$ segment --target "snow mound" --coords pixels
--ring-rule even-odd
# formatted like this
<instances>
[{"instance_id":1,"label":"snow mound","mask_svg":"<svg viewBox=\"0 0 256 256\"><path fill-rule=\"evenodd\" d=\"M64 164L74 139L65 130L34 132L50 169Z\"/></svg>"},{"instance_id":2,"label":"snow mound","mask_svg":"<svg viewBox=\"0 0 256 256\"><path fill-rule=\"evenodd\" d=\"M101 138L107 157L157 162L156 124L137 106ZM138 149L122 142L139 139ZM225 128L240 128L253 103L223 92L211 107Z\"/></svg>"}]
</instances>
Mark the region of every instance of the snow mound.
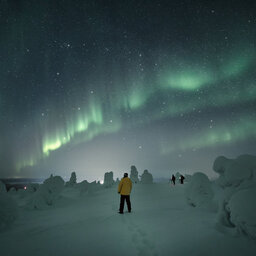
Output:
<instances>
[{"instance_id":1,"label":"snow mound","mask_svg":"<svg viewBox=\"0 0 256 256\"><path fill-rule=\"evenodd\" d=\"M146 184L152 184L153 182L153 178L152 174L147 171L149 170L144 170L143 174L141 176L141 183Z\"/></svg>"},{"instance_id":2,"label":"snow mound","mask_svg":"<svg viewBox=\"0 0 256 256\"><path fill-rule=\"evenodd\" d=\"M39 187L38 191L35 194L32 201L32 208L37 209L44 209L50 206L54 205L54 204L59 197L64 187L64 180L59 176L51 176L51 177L45 180L43 184Z\"/></svg>"},{"instance_id":3,"label":"snow mound","mask_svg":"<svg viewBox=\"0 0 256 256\"><path fill-rule=\"evenodd\" d=\"M9 195L5 194L0 194L0 230L1 230L7 227L15 221L17 217L18 213L18 208L16 203Z\"/></svg>"},{"instance_id":4,"label":"snow mound","mask_svg":"<svg viewBox=\"0 0 256 256\"><path fill-rule=\"evenodd\" d=\"M191 177L190 181L187 185L185 190L185 194L188 204L194 207L210 206L208 205L212 203L212 201L214 194L211 185L211 184L208 178L204 173L198 172Z\"/></svg>"},{"instance_id":5,"label":"snow mound","mask_svg":"<svg viewBox=\"0 0 256 256\"><path fill-rule=\"evenodd\" d=\"M250 237L254 239L256 239L256 220L255 216L256 210L256 186L251 188L250 188L238 191L238 192L233 195L228 203L227 207L227 211L228 209L230 213L230 221L236 228L238 232Z\"/></svg>"},{"instance_id":6,"label":"snow mound","mask_svg":"<svg viewBox=\"0 0 256 256\"><path fill-rule=\"evenodd\" d=\"M0 195L2 193L6 193L7 192L6 187L6 186L0 179Z\"/></svg>"}]
</instances>

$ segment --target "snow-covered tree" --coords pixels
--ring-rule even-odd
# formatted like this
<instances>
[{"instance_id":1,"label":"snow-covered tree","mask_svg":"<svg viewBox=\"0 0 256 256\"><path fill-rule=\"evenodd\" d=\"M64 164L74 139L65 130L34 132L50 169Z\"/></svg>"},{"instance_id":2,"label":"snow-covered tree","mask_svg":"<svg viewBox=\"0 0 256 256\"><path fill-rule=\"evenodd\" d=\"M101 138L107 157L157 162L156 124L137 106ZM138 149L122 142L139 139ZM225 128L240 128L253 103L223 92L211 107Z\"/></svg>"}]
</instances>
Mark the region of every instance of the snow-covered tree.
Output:
<instances>
[{"instance_id":1,"label":"snow-covered tree","mask_svg":"<svg viewBox=\"0 0 256 256\"><path fill-rule=\"evenodd\" d=\"M233 194L227 205L227 209L230 213L230 219L229 219L232 225L235 226L237 232L244 235L248 236L251 238L256 240L256 220L255 216L256 208L256 186L240 190Z\"/></svg>"},{"instance_id":2,"label":"snow-covered tree","mask_svg":"<svg viewBox=\"0 0 256 256\"><path fill-rule=\"evenodd\" d=\"M187 184L185 192L186 198L188 203L192 206L196 207L205 206L209 207L208 206L212 205L212 202L214 194L209 179L204 173L198 172L191 177L191 181Z\"/></svg>"},{"instance_id":3,"label":"snow-covered tree","mask_svg":"<svg viewBox=\"0 0 256 256\"><path fill-rule=\"evenodd\" d=\"M37 209L43 209L48 207L54 205L55 202L59 197L64 187L64 181L60 176L56 176L50 175L52 176L44 181L44 182L39 188L34 195L33 199L31 203L32 208Z\"/></svg>"},{"instance_id":4,"label":"snow-covered tree","mask_svg":"<svg viewBox=\"0 0 256 256\"><path fill-rule=\"evenodd\" d=\"M146 184L152 184L153 182L153 178L152 174L147 171L149 170L144 170L143 174L141 176L141 183Z\"/></svg>"},{"instance_id":5,"label":"snow-covered tree","mask_svg":"<svg viewBox=\"0 0 256 256\"><path fill-rule=\"evenodd\" d=\"M66 181L66 186L71 187L75 186L77 183L76 173L74 172L72 172L71 175L70 179L67 183Z\"/></svg>"},{"instance_id":6,"label":"snow-covered tree","mask_svg":"<svg viewBox=\"0 0 256 256\"><path fill-rule=\"evenodd\" d=\"M104 175L104 187L111 187L114 183L113 174L112 170L111 172L106 172Z\"/></svg>"},{"instance_id":7,"label":"snow-covered tree","mask_svg":"<svg viewBox=\"0 0 256 256\"><path fill-rule=\"evenodd\" d=\"M214 160L213 169L214 171L219 174L219 177L217 181L216 180L217 184L224 188L233 186L234 187L238 187L242 182L250 180L254 178L255 180L256 172L256 157L254 156L246 155L242 155L235 159L229 159L223 156L217 157L215 161Z\"/></svg>"},{"instance_id":8,"label":"snow-covered tree","mask_svg":"<svg viewBox=\"0 0 256 256\"><path fill-rule=\"evenodd\" d=\"M130 178L133 183L139 183L138 173L137 168L133 165L132 167L131 165L131 169Z\"/></svg>"},{"instance_id":9,"label":"snow-covered tree","mask_svg":"<svg viewBox=\"0 0 256 256\"><path fill-rule=\"evenodd\" d=\"M217 157L213 165L214 171L219 174L219 178L216 180L216 184L222 188L222 196L218 197L219 202L219 206L217 218L217 226L221 229L232 233L241 234L256 239L256 223L254 214L256 210L256 156L248 155L242 155L234 159L229 159L223 156Z\"/></svg>"}]
</instances>

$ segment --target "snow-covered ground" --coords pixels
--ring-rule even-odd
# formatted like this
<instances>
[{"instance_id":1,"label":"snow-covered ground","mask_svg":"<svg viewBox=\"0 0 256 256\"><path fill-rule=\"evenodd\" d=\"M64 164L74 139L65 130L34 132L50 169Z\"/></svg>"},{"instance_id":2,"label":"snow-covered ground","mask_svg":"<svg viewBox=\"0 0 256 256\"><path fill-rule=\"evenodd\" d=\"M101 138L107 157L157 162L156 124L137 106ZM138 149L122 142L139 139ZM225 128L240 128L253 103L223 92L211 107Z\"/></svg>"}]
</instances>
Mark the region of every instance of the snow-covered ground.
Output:
<instances>
[{"instance_id":1,"label":"snow-covered ground","mask_svg":"<svg viewBox=\"0 0 256 256\"><path fill-rule=\"evenodd\" d=\"M16 256L26 255L47 256L70 255L74 256L95 255L172 255L176 256L181 255L197 256L222 255L243 256L256 255L256 245L255 241L244 236L232 236L221 232L216 229L216 212L205 209L190 206L185 199L185 189L188 184L172 186L168 184L134 184L131 196L132 213L126 212L122 215L118 214L119 202L119 196L117 192L117 184L82 196L74 188L65 188L62 193L62 199L58 200L54 206L44 210L29 210L20 206L18 219L7 229L0 232L0 256ZM19 199L19 205L23 201Z\"/></svg>"}]
</instances>

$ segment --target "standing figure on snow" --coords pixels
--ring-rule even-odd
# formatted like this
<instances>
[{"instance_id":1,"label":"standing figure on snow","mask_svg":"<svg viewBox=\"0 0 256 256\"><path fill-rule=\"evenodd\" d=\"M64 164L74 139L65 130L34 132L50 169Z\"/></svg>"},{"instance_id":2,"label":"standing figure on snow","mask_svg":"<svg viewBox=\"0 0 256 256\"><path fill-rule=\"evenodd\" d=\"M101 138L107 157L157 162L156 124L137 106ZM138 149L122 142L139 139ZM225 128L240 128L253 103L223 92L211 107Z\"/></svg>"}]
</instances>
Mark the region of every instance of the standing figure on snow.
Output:
<instances>
[{"instance_id":1,"label":"standing figure on snow","mask_svg":"<svg viewBox=\"0 0 256 256\"><path fill-rule=\"evenodd\" d=\"M172 175L171 182L174 186L175 185L175 181L176 179L174 175Z\"/></svg>"},{"instance_id":2,"label":"standing figure on snow","mask_svg":"<svg viewBox=\"0 0 256 256\"><path fill-rule=\"evenodd\" d=\"M119 213L122 214L123 214L124 205L124 201L126 200L128 211L129 212L131 212L131 208L130 195L132 188L132 181L128 177L128 173L124 173L124 177L121 180L118 187L118 193L121 195L120 200L120 204Z\"/></svg>"},{"instance_id":3,"label":"standing figure on snow","mask_svg":"<svg viewBox=\"0 0 256 256\"><path fill-rule=\"evenodd\" d=\"M182 175L181 174L179 178L180 180L180 184L184 184L184 179L186 178Z\"/></svg>"}]
</instances>

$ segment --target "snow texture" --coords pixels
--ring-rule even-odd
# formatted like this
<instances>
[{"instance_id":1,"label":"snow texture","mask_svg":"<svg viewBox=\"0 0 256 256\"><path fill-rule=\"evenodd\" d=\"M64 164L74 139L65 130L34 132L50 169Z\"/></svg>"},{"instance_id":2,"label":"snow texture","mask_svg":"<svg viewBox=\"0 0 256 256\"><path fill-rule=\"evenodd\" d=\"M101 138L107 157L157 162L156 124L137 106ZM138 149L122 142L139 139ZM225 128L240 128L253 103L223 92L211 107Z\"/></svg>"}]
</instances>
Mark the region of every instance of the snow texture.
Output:
<instances>
[{"instance_id":1,"label":"snow texture","mask_svg":"<svg viewBox=\"0 0 256 256\"><path fill-rule=\"evenodd\" d=\"M153 182L153 178L152 174L147 171L149 170L144 170L143 174L141 176L141 183L146 184L152 184Z\"/></svg>"},{"instance_id":2,"label":"snow texture","mask_svg":"<svg viewBox=\"0 0 256 256\"><path fill-rule=\"evenodd\" d=\"M8 195L6 194L8 193L1 193L0 196L0 230L4 229L6 228L16 220L18 213L18 208L16 203L13 198Z\"/></svg>"},{"instance_id":3,"label":"snow texture","mask_svg":"<svg viewBox=\"0 0 256 256\"><path fill-rule=\"evenodd\" d=\"M208 206L213 203L212 202L214 195L211 185L211 184L208 178L204 173L198 172L192 176L190 181L187 185L186 188L185 193L188 204L194 207L202 207Z\"/></svg>"},{"instance_id":4,"label":"snow texture","mask_svg":"<svg viewBox=\"0 0 256 256\"><path fill-rule=\"evenodd\" d=\"M19 217L12 227L0 232L0 255L16 256L31 255L43 256L48 255L60 256L71 255L120 255L124 256L137 255L155 256L159 255L164 256L175 255L180 256L217 255L221 256L234 255L254 256L256 249L255 241L241 237L233 237L219 232L214 228L216 214L201 209L197 207L191 208L184 199L184 191L188 183L184 185L170 186L167 182L160 184L137 184L131 193L132 213L124 212L123 216L117 213L120 197L117 193L117 184L107 189L103 187L92 195L87 193L84 197L79 197L79 184L74 187L64 187L61 193L62 197L66 196L70 199L62 202L63 198L55 206L42 211L29 211L24 208L19 208ZM99 184L94 182L93 186ZM220 187L215 187L221 191ZM12 245L15 240L15 246Z\"/></svg>"}]
</instances>

